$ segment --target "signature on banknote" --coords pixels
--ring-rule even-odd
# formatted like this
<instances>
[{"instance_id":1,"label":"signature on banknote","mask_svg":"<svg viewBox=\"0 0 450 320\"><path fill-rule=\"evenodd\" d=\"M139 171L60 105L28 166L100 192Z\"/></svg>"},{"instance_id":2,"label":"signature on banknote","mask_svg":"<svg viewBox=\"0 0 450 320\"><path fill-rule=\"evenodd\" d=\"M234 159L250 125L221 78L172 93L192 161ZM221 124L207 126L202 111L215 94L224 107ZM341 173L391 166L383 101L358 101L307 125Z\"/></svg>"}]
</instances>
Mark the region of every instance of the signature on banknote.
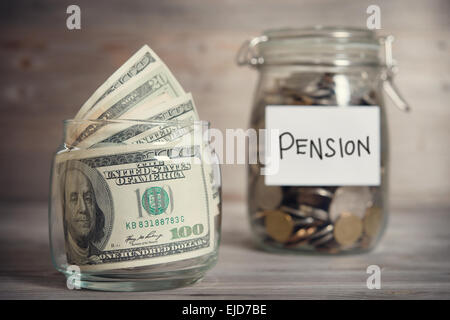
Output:
<instances>
[{"instance_id":1,"label":"signature on banknote","mask_svg":"<svg viewBox=\"0 0 450 320\"><path fill-rule=\"evenodd\" d=\"M140 245L145 244L142 242L149 243L157 243L158 241L162 236L162 234L158 234L157 232L153 230L146 235L140 235L136 237L135 235L129 235L125 240L125 242L131 245Z\"/></svg>"}]
</instances>

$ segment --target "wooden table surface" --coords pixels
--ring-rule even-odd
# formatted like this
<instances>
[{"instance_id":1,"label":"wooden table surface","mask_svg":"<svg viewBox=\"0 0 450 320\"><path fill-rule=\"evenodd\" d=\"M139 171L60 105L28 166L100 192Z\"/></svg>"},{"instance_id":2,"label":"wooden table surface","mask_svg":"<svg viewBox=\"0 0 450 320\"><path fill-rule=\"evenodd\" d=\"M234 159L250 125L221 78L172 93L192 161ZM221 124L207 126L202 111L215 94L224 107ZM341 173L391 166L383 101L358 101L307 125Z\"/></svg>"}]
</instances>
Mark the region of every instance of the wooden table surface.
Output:
<instances>
[{"instance_id":1,"label":"wooden table surface","mask_svg":"<svg viewBox=\"0 0 450 320\"><path fill-rule=\"evenodd\" d=\"M244 203L225 201L223 215L222 238L218 263L201 282L184 288L154 292L121 293L66 289L64 277L53 268L50 261L47 220L47 205L42 203L0 204L0 299L450 299L450 221L449 208L431 209L393 209L387 232L377 249L368 254L340 256L336 257L284 255L262 252L253 247L250 238ZM368 290L366 286L367 276L366 267L374 264L381 267L381 289Z\"/></svg>"}]
</instances>

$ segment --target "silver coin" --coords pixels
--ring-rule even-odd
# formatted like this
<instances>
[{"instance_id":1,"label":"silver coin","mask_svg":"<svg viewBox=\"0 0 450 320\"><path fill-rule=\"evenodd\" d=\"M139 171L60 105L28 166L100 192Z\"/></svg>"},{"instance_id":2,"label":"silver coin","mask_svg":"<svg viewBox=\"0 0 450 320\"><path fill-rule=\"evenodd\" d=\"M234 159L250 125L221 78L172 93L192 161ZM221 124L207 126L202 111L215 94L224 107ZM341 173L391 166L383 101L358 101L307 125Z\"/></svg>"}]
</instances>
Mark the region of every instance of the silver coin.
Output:
<instances>
[{"instance_id":1,"label":"silver coin","mask_svg":"<svg viewBox=\"0 0 450 320\"><path fill-rule=\"evenodd\" d=\"M327 211L321 209L306 205L300 205L299 208L299 210L305 214L307 216L313 217L315 219L325 221L329 219L329 216Z\"/></svg>"},{"instance_id":2,"label":"silver coin","mask_svg":"<svg viewBox=\"0 0 450 320\"><path fill-rule=\"evenodd\" d=\"M330 224L325 227L321 229L315 233L309 238L311 239L315 239L320 238L329 234L333 235L334 228L332 224Z\"/></svg>"},{"instance_id":3,"label":"silver coin","mask_svg":"<svg viewBox=\"0 0 450 320\"><path fill-rule=\"evenodd\" d=\"M298 192L295 198L298 205L307 205L318 209L327 210L332 199L333 193L325 189L321 188L299 188Z\"/></svg>"},{"instance_id":4,"label":"silver coin","mask_svg":"<svg viewBox=\"0 0 450 320\"><path fill-rule=\"evenodd\" d=\"M301 227L317 225L318 223L319 222L311 217L306 217L308 218L304 218L295 220L295 227Z\"/></svg>"},{"instance_id":5,"label":"silver coin","mask_svg":"<svg viewBox=\"0 0 450 320\"><path fill-rule=\"evenodd\" d=\"M287 206L281 206L280 210L291 215L294 219L295 227L300 227L316 225L318 224L316 220L310 216L306 216L305 214L300 211Z\"/></svg>"},{"instance_id":6,"label":"silver coin","mask_svg":"<svg viewBox=\"0 0 450 320\"><path fill-rule=\"evenodd\" d=\"M293 208L287 206L283 206L279 209L297 218L304 219L308 218L308 215L307 215L303 212Z\"/></svg>"},{"instance_id":7,"label":"silver coin","mask_svg":"<svg viewBox=\"0 0 450 320\"><path fill-rule=\"evenodd\" d=\"M329 209L329 213L331 221L336 221L343 212L350 212L355 215L361 218L363 217L367 208L371 204L372 200L372 194L369 187L360 186L362 187L341 187L337 189L331 202Z\"/></svg>"},{"instance_id":8,"label":"silver coin","mask_svg":"<svg viewBox=\"0 0 450 320\"><path fill-rule=\"evenodd\" d=\"M333 240L334 238L332 233L329 233L323 236L310 241L310 245L315 246L315 247L323 245Z\"/></svg>"},{"instance_id":9,"label":"silver coin","mask_svg":"<svg viewBox=\"0 0 450 320\"><path fill-rule=\"evenodd\" d=\"M334 193L324 188L318 187L305 187L303 188L299 188L299 193L303 193L310 194L318 195L324 197L332 198Z\"/></svg>"},{"instance_id":10,"label":"silver coin","mask_svg":"<svg viewBox=\"0 0 450 320\"><path fill-rule=\"evenodd\" d=\"M288 213L299 221L311 221L311 223L313 223L317 224L317 222L323 223L324 222L329 219L328 218L328 214L326 211L308 206L303 205L299 205L299 209L292 208L287 206L283 206L279 209L281 210L287 213ZM309 218L313 220L311 220L307 219Z\"/></svg>"}]
</instances>

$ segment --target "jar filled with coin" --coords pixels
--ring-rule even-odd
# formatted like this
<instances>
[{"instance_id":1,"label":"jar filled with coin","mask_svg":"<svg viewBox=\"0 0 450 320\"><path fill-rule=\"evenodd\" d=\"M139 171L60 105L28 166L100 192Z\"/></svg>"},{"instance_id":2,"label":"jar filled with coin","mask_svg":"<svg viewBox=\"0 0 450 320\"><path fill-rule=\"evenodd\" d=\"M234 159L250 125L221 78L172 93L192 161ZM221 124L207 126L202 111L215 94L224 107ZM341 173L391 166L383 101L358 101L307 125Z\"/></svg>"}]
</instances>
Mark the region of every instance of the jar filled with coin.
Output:
<instances>
[{"instance_id":1,"label":"jar filled with coin","mask_svg":"<svg viewBox=\"0 0 450 320\"><path fill-rule=\"evenodd\" d=\"M253 237L259 246L270 251L297 252L314 252L330 254L362 252L373 249L385 230L388 214L388 148L386 112L382 94L387 94L398 108L406 112L409 108L392 83L396 68L391 49L393 37L378 37L373 31L353 28L314 27L303 29L282 29L265 31L262 35L244 43L237 56L238 65L250 65L259 71L259 79L249 126L256 131L259 140L254 149L257 161L248 165L248 208Z\"/></svg>"}]
</instances>

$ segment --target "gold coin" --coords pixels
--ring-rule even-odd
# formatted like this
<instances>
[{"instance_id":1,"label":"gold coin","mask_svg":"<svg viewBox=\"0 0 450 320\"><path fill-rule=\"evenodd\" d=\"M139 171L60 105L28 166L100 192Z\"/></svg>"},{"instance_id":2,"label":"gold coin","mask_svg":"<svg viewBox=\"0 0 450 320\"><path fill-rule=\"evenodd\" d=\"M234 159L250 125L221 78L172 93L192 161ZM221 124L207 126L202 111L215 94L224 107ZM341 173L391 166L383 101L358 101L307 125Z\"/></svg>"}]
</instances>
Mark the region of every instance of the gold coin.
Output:
<instances>
[{"instance_id":1,"label":"gold coin","mask_svg":"<svg viewBox=\"0 0 450 320\"><path fill-rule=\"evenodd\" d=\"M335 239L340 245L344 246L348 246L353 244L359 239L362 234L363 228L363 224L361 219L353 214L348 212L343 212L340 216L336 222L334 228L334 235Z\"/></svg>"},{"instance_id":2,"label":"gold coin","mask_svg":"<svg viewBox=\"0 0 450 320\"><path fill-rule=\"evenodd\" d=\"M320 237L311 241L310 242L311 245L315 247L317 247L325 244L333 240L333 234L330 233L322 237Z\"/></svg>"},{"instance_id":3,"label":"gold coin","mask_svg":"<svg viewBox=\"0 0 450 320\"><path fill-rule=\"evenodd\" d=\"M298 230L289 238L289 242L294 243L296 243L304 240L308 238L316 232L316 227L308 227L306 228L302 228Z\"/></svg>"},{"instance_id":4,"label":"gold coin","mask_svg":"<svg viewBox=\"0 0 450 320\"><path fill-rule=\"evenodd\" d=\"M275 211L271 211L266 213L265 222L266 230L268 235L272 238L278 242L283 243L287 241L290 237L293 231L294 223L292 219L289 215L282 212L282 211L277 210Z\"/></svg>"},{"instance_id":5,"label":"gold coin","mask_svg":"<svg viewBox=\"0 0 450 320\"><path fill-rule=\"evenodd\" d=\"M380 229L382 220L382 213L380 208L378 207L369 207L366 211L363 223L364 225L364 230L367 235L371 237L375 237L378 233Z\"/></svg>"}]
</instances>

